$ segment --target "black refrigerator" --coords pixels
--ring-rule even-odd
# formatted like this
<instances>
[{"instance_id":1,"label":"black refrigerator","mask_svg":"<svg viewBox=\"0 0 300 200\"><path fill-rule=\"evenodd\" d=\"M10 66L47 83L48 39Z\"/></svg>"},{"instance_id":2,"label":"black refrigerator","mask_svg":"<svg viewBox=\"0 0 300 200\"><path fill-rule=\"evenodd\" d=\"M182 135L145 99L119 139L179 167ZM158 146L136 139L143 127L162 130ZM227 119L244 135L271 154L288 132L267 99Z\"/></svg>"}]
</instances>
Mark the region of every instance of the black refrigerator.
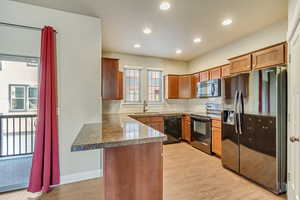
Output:
<instances>
[{"instance_id":1,"label":"black refrigerator","mask_svg":"<svg viewBox=\"0 0 300 200\"><path fill-rule=\"evenodd\" d=\"M287 77L286 69L283 65L254 71L230 77L224 79L224 109L222 113L222 163L225 168L229 169L254 182L277 194L282 193L286 191L286 162L287 154L286 145L287 131L286 125L287 107L286 103L287 93L287 85L286 81Z\"/></svg>"}]
</instances>

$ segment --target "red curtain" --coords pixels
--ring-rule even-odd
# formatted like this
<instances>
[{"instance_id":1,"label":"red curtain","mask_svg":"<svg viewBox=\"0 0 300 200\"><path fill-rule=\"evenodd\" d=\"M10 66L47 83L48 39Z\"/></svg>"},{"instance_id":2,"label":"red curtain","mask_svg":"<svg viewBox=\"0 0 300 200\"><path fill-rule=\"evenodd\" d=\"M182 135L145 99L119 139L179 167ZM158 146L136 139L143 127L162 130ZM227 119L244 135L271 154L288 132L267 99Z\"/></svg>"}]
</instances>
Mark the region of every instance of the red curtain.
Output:
<instances>
[{"instance_id":1,"label":"red curtain","mask_svg":"<svg viewBox=\"0 0 300 200\"><path fill-rule=\"evenodd\" d=\"M48 192L51 185L59 184L60 180L59 163L58 140L57 113L56 107L57 105L56 80L56 76L55 39L55 32L52 27L44 27L42 30L40 68L39 101L39 107L37 117L37 124L35 140L35 145L32 163L31 173L28 191L33 192L40 192L38 191Z\"/></svg>"}]
</instances>

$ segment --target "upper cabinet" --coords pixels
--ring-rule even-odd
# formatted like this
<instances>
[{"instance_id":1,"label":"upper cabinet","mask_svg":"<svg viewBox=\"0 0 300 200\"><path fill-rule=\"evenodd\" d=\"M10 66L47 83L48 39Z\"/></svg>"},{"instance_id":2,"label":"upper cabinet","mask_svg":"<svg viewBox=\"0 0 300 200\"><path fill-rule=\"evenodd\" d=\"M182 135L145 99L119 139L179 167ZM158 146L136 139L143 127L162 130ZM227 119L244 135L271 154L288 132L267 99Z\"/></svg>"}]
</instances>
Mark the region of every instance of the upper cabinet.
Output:
<instances>
[{"instance_id":1,"label":"upper cabinet","mask_svg":"<svg viewBox=\"0 0 300 200\"><path fill-rule=\"evenodd\" d=\"M102 99L107 100L119 100L123 98L123 76L122 72L119 72L119 61L118 59L106 58L102 58L101 72L102 88Z\"/></svg>"},{"instance_id":2,"label":"upper cabinet","mask_svg":"<svg viewBox=\"0 0 300 200\"><path fill-rule=\"evenodd\" d=\"M165 78L165 98L168 99L177 99L179 96L178 84L179 76L177 75L166 75Z\"/></svg>"},{"instance_id":3,"label":"upper cabinet","mask_svg":"<svg viewBox=\"0 0 300 200\"><path fill-rule=\"evenodd\" d=\"M221 68L219 67L215 68L214 68L210 70L209 71L209 79L212 80L221 78Z\"/></svg>"},{"instance_id":4,"label":"upper cabinet","mask_svg":"<svg viewBox=\"0 0 300 200\"><path fill-rule=\"evenodd\" d=\"M229 59L230 63L228 64L217 67L189 75L169 75L165 76L165 99L182 99L197 98L197 83L201 81L206 81L210 80L219 79L223 77L227 77L233 74L250 71L256 69L273 66L279 65L286 64L287 60L287 43L286 42L278 44L258 50L239 56ZM244 73L243 78L245 75L245 80L238 83L234 81L234 78L228 79L225 82L225 90L231 85L235 86L236 85L243 87L246 83L248 73ZM225 92L232 96L233 95L228 90ZM247 95L247 91L243 93Z\"/></svg>"},{"instance_id":5,"label":"upper cabinet","mask_svg":"<svg viewBox=\"0 0 300 200\"><path fill-rule=\"evenodd\" d=\"M209 79L209 71L202 71L204 72L200 72L200 81L208 81Z\"/></svg>"},{"instance_id":6,"label":"upper cabinet","mask_svg":"<svg viewBox=\"0 0 300 200\"><path fill-rule=\"evenodd\" d=\"M246 54L248 55L245 55L229 59L230 63L230 73L232 74L242 72L250 71L252 69L251 66L252 66L251 54Z\"/></svg>"},{"instance_id":7,"label":"upper cabinet","mask_svg":"<svg viewBox=\"0 0 300 200\"><path fill-rule=\"evenodd\" d=\"M253 69L255 69L267 67L276 65L285 64L286 62L286 56L285 44L283 43L281 44L264 49L258 51L253 53L252 56Z\"/></svg>"},{"instance_id":8,"label":"upper cabinet","mask_svg":"<svg viewBox=\"0 0 300 200\"><path fill-rule=\"evenodd\" d=\"M192 92L191 88L192 82L191 83L192 78L191 80L191 75L180 75L179 78L178 82L179 92L179 97L180 99L184 99L191 98L191 90Z\"/></svg>"},{"instance_id":9,"label":"upper cabinet","mask_svg":"<svg viewBox=\"0 0 300 200\"><path fill-rule=\"evenodd\" d=\"M200 80L200 74L198 73L194 73L196 74L192 74L191 77L191 98L196 98L197 96L197 84Z\"/></svg>"},{"instance_id":10,"label":"upper cabinet","mask_svg":"<svg viewBox=\"0 0 300 200\"><path fill-rule=\"evenodd\" d=\"M230 64L226 65L221 66L221 76L224 77L231 75L230 74L230 68L231 68Z\"/></svg>"}]
</instances>

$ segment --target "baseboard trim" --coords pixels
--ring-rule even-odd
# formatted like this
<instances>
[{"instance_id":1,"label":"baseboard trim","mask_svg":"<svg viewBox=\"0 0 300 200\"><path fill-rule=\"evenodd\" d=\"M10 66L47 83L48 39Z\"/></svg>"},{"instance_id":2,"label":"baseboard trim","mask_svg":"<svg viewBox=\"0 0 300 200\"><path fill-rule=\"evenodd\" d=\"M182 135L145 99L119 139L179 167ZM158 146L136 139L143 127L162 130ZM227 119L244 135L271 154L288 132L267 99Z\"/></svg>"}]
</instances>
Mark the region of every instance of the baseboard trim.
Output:
<instances>
[{"instance_id":1,"label":"baseboard trim","mask_svg":"<svg viewBox=\"0 0 300 200\"><path fill-rule=\"evenodd\" d=\"M60 186L61 185L71 183L82 181L95 178L102 177L103 175L103 170L101 169L97 170L89 171L86 172L70 174L70 175L61 176Z\"/></svg>"}]
</instances>

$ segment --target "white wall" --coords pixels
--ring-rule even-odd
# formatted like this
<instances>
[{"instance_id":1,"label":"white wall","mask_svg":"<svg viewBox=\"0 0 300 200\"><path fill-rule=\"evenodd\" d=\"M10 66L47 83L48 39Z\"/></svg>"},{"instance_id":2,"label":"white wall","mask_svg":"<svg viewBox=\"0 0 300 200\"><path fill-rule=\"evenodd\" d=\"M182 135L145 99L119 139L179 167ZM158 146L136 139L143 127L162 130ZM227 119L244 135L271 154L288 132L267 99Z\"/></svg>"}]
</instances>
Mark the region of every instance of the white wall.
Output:
<instances>
[{"instance_id":1,"label":"white wall","mask_svg":"<svg viewBox=\"0 0 300 200\"><path fill-rule=\"evenodd\" d=\"M162 69L164 74L183 74L187 73L188 66L186 62L177 61L171 60L152 57L132 55L128 54L114 53L108 52L104 52L102 57L115 58L121 59L119 61L119 70L122 71L125 66L135 66L149 68L157 68ZM103 113L125 113L138 112L142 111L142 105L128 105L122 104L122 101L116 101L103 101ZM166 100L163 104L159 105L149 105L149 111L185 111L187 108L187 100ZM142 79L144 85L146 82L146 78ZM142 93L146 94L146 91L142 91Z\"/></svg>"},{"instance_id":2,"label":"white wall","mask_svg":"<svg viewBox=\"0 0 300 200\"><path fill-rule=\"evenodd\" d=\"M287 27L287 21L283 21L278 23L259 31L240 39L233 42L223 47L207 53L207 54L197 57L189 62L188 68L188 72L192 73L204 70L210 68L228 63L228 58L234 57L240 55L262 48L278 43L286 41ZM207 99L195 99L189 101L189 110L200 110L204 111L204 107L203 105L209 102L216 103L222 103L222 98L212 98Z\"/></svg>"},{"instance_id":3,"label":"white wall","mask_svg":"<svg viewBox=\"0 0 300 200\"><path fill-rule=\"evenodd\" d=\"M0 0L0 21L30 26L41 27L45 25L53 26L58 32L56 36L57 40L57 61L59 112L59 134L60 166L63 183L81 175L77 173L85 173L86 175L97 174L100 170L101 165L100 150L73 153L70 150L71 145L83 124L89 122L97 122L101 120L101 101L99 101L100 93L100 75L101 39L101 23L100 19L76 14L19 3L7 0ZM36 50L36 41L40 40L38 31L26 30L27 34L23 34L25 30L13 28L13 32L19 39L12 43L1 43L1 53L14 53L24 55L35 56L39 54L39 48ZM34 37L34 42L27 44ZM26 46L22 46L22 40ZM4 30L1 25L0 30ZM16 53L14 49L19 49ZM33 36L28 37L28 34Z\"/></svg>"}]
</instances>

